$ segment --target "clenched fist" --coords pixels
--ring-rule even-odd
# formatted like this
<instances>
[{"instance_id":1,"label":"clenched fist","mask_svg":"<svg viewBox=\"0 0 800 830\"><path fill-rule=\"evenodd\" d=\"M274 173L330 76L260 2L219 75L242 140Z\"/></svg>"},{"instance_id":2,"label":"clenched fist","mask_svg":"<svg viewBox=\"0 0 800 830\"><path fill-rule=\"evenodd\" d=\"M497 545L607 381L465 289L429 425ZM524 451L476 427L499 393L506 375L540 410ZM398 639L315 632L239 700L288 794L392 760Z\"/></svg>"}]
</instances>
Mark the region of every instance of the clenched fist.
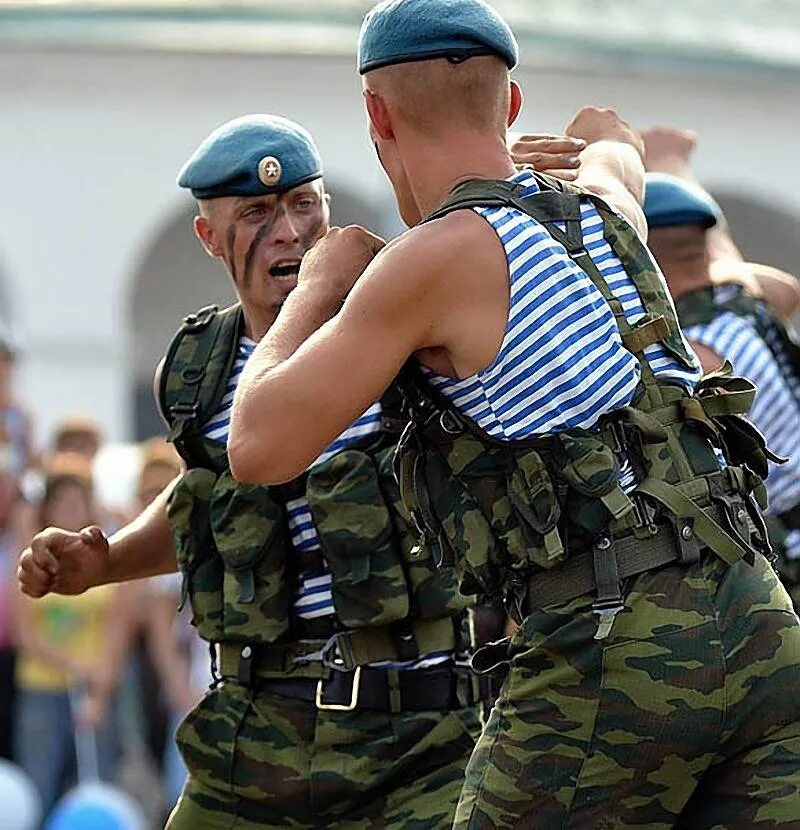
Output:
<instances>
[{"instance_id":1,"label":"clenched fist","mask_svg":"<svg viewBox=\"0 0 800 830\"><path fill-rule=\"evenodd\" d=\"M17 570L18 583L21 591L31 597L40 598L49 593L68 595L80 594L89 588L103 583L108 563L108 542L100 528L91 525L77 533L54 528L49 528L37 534L33 539L30 546L21 554Z\"/></svg>"},{"instance_id":2,"label":"clenched fist","mask_svg":"<svg viewBox=\"0 0 800 830\"><path fill-rule=\"evenodd\" d=\"M565 129L566 134L573 137L583 139L587 145L602 141L612 141L629 144L637 150L641 156L644 152L644 145L640 135L612 109L587 106L580 109Z\"/></svg>"},{"instance_id":3,"label":"clenched fist","mask_svg":"<svg viewBox=\"0 0 800 830\"><path fill-rule=\"evenodd\" d=\"M681 176L690 175L690 159L696 147L697 135L693 131L665 126L655 126L641 132L645 148L645 161L647 170L668 173Z\"/></svg>"},{"instance_id":4,"label":"clenched fist","mask_svg":"<svg viewBox=\"0 0 800 830\"><path fill-rule=\"evenodd\" d=\"M303 257L298 278L298 285L320 285L338 299L344 299L349 293L355 283L375 256L385 245L385 241L360 226L352 225L341 228L333 227Z\"/></svg>"}]
</instances>

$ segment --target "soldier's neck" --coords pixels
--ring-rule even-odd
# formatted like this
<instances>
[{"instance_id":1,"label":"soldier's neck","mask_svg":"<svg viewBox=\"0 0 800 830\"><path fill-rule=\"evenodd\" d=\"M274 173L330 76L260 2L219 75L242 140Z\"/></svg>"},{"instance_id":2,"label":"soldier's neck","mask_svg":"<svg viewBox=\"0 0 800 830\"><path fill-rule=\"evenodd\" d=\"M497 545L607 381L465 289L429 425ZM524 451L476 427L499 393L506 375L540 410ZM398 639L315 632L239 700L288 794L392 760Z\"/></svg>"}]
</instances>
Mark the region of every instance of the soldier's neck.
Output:
<instances>
[{"instance_id":1,"label":"soldier's neck","mask_svg":"<svg viewBox=\"0 0 800 830\"><path fill-rule=\"evenodd\" d=\"M251 307L243 304L244 328L244 332L245 336L258 343L264 336L277 318L278 309L267 309L260 307Z\"/></svg>"},{"instance_id":2,"label":"soldier's neck","mask_svg":"<svg viewBox=\"0 0 800 830\"><path fill-rule=\"evenodd\" d=\"M503 137L497 135L460 132L452 135L413 140L404 156L404 165L408 181L421 216L425 217L442 204L452 190L459 184L470 179L505 179L516 172Z\"/></svg>"}]
</instances>

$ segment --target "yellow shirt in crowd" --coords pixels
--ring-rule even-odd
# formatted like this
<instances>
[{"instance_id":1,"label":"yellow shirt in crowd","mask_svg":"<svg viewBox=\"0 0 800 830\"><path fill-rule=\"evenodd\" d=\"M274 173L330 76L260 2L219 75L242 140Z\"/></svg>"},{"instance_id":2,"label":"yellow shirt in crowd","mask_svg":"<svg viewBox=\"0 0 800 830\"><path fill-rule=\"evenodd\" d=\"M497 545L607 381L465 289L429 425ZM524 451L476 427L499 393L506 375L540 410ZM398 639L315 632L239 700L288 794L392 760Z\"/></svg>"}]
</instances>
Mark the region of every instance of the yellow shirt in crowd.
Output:
<instances>
[{"instance_id":1,"label":"yellow shirt in crowd","mask_svg":"<svg viewBox=\"0 0 800 830\"><path fill-rule=\"evenodd\" d=\"M52 594L35 601L27 601L27 619L38 637L57 647L65 655L82 664L96 663L106 652L108 644L108 623L110 606L115 594L115 586L99 586L77 596L61 596ZM65 671L33 655L20 653L17 660L17 683L20 688L41 691L66 691L69 686L69 679Z\"/></svg>"}]
</instances>

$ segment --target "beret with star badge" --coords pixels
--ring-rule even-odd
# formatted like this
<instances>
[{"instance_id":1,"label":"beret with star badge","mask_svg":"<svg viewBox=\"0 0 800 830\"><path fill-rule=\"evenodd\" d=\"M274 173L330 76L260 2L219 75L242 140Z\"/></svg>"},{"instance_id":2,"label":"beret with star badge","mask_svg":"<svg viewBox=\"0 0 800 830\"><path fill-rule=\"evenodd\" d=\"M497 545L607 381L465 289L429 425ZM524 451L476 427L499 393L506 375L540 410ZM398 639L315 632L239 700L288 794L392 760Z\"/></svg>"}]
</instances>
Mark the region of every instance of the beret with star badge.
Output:
<instances>
[{"instance_id":1,"label":"beret with star badge","mask_svg":"<svg viewBox=\"0 0 800 830\"><path fill-rule=\"evenodd\" d=\"M177 182L178 186L189 190L196 199L210 199L226 196L253 196L281 193L321 177L323 172L319 153L309 132L299 125L283 117L263 114L253 114L240 117L225 123L213 131L197 148L181 169Z\"/></svg>"}]
</instances>

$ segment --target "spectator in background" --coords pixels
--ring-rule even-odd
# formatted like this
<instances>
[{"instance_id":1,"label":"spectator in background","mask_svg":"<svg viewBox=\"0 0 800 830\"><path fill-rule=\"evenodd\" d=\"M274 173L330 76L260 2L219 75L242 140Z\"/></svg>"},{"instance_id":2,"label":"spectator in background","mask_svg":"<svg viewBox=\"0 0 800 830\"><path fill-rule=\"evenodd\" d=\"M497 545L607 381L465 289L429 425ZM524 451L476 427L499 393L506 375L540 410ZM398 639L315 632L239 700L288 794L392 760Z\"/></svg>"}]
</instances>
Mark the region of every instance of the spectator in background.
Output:
<instances>
[{"instance_id":1,"label":"spectator in background","mask_svg":"<svg viewBox=\"0 0 800 830\"><path fill-rule=\"evenodd\" d=\"M0 757L10 758L12 754L12 733L14 702L14 671L15 651L12 627L12 578L21 535L20 525L25 523L25 504L21 495L21 479L34 462L31 440L30 420L26 410L13 396L13 376L16 359L16 349L8 332L0 325Z\"/></svg>"},{"instance_id":2,"label":"spectator in background","mask_svg":"<svg viewBox=\"0 0 800 830\"><path fill-rule=\"evenodd\" d=\"M127 647L123 650L133 656L128 668L135 682L128 684L128 690L138 689L136 707L149 756L159 767L164 762L165 747L172 742L173 731L171 727L174 678L182 676L184 661L174 643L178 601L174 601L170 607L168 624L162 624L163 608L162 589L156 580L142 579L120 584L117 588L117 600L116 604L120 627L126 629ZM145 509L182 470L181 460L171 445L162 438L154 437L141 444L141 464L138 478L136 514ZM163 694L154 693L159 688Z\"/></svg>"},{"instance_id":3,"label":"spectator in background","mask_svg":"<svg viewBox=\"0 0 800 830\"><path fill-rule=\"evenodd\" d=\"M53 444L53 453L74 453L84 457L91 464L94 460L103 440L99 426L90 418L80 415L73 415L60 422L55 429Z\"/></svg>"},{"instance_id":4,"label":"spectator in background","mask_svg":"<svg viewBox=\"0 0 800 830\"><path fill-rule=\"evenodd\" d=\"M77 596L52 595L36 603L20 595L17 605L18 616L17 711L15 742L15 760L32 778L39 792L45 812L49 811L70 782L68 776L75 763L75 728L94 731L100 779L114 779L118 750L115 728L109 705L115 662L111 658L115 638L114 587L102 586ZM38 509L39 528L51 525L66 526L76 531L95 522L91 469L85 457L63 453L52 456L44 476L44 495Z\"/></svg>"}]
</instances>

